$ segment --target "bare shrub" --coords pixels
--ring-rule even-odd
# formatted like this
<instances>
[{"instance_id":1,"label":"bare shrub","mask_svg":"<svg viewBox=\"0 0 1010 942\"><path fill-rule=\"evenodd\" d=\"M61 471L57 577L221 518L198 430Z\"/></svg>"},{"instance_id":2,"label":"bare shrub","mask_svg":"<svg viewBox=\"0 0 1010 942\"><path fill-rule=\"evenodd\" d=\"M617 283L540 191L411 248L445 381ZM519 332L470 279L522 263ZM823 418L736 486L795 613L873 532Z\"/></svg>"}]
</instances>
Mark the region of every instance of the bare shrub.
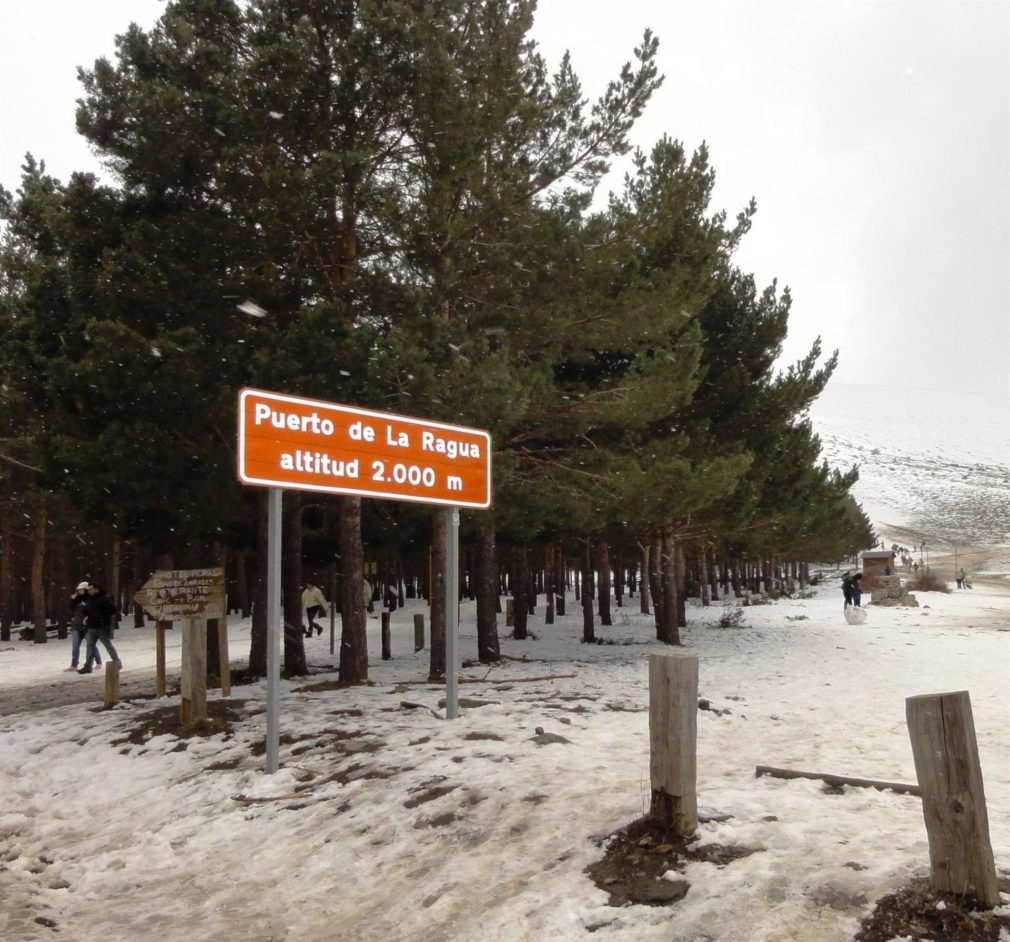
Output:
<instances>
[{"instance_id":1,"label":"bare shrub","mask_svg":"<svg viewBox=\"0 0 1010 942\"><path fill-rule=\"evenodd\" d=\"M915 577L909 584L909 588L918 591L926 592L933 591L950 594L951 590L947 582L942 578L932 572L924 572Z\"/></svg>"}]
</instances>

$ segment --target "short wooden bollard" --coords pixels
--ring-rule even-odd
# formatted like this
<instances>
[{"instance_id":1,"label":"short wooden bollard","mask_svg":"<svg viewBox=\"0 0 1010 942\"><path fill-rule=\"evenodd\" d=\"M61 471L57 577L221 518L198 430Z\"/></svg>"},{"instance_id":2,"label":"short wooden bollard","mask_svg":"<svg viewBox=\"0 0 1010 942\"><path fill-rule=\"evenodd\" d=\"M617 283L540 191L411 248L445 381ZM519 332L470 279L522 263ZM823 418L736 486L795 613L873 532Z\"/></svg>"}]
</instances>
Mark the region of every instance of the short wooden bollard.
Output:
<instances>
[{"instance_id":1,"label":"short wooden bollard","mask_svg":"<svg viewBox=\"0 0 1010 942\"><path fill-rule=\"evenodd\" d=\"M987 908L999 906L1000 899L989 832L986 804L970 700L968 690L906 698L906 715L917 777L922 791L923 812L928 839L932 889L970 897Z\"/></svg>"},{"instance_id":2,"label":"short wooden bollard","mask_svg":"<svg viewBox=\"0 0 1010 942\"><path fill-rule=\"evenodd\" d=\"M421 650L425 647L424 624L424 616L421 612L413 615L414 631L414 643L415 653Z\"/></svg>"},{"instance_id":3,"label":"short wooden bollard","mask_svg":"<svg viewBox=\"0 0 1010 942\"><path fill-rule=\"evenodd\" d=\"M649 712L651 799L650 816L685 837L695 833L698 823L696 780L698 657L677 652L649 655Z\"/></svg>"},{"instance_id":4,"label":"short wooden bollard","mask_svg":"<svg viewBox=\"0 0 1010 942\"><path fill-rule=\"evenodd\" d=\"M514 627L514 601L511 597L506 600L506 627Z\"/></svg>"},{"instance_id":5,"label":"short wooden bollard","mask_svg":"<svg viewBox=\"0 0 1010 942\"><path fill-rule=\"evenodd\" d=\"M391 650L390 623L391 615L390 611L383 611L381 615L381 656L382 660L387 660L391 659Z\"/></svg>"},{"instance_id":6,"label":"short wooden bollard","mask_svg":"<svg viewBox=\"0 0 1010 942\"><path fill-rule=\"evenodd\" d=\"M105 671L104 707L110 708L116 705L119 701L119 678L120 668L117 662L110 660L106 660Z\"/></svg>"},{"instance_id":7,"label":"short wooden bollard","mask_svg":"<svg viewBox=\"0 0 1010 942\"><path fill-rule=\"evenodd\" d=\"M187 619L181 621L182 636L181 706L180 717L182 725L186 726L207 720L207 669L206 646L206 619Z\"/></svg>"}]
</instances>

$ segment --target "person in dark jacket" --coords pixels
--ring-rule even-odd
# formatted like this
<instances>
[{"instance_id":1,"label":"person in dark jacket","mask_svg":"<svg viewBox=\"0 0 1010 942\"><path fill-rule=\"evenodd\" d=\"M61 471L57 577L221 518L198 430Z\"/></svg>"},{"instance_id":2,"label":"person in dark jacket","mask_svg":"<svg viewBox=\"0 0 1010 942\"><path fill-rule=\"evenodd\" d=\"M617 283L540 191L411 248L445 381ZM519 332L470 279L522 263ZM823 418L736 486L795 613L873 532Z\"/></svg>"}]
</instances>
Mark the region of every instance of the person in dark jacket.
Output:
<instances>
[{"instance_id":1,"label":"person in dark jacket","mask_svg":"<svg viewBox=\"0 0 1010 942\"><path fill-rule=\"evenodd\" d=\"M862 589L861 585L862 573L857 573L852 577L851 594L852 603L854 607L861 607L861 599Z\"/></svg>"},{"instance_id":2,"label":"person in dark jacket","mask_svg":"<svg viewBox=\"0 0 1010 942\"><path fill-rule=\"evenodd\" d=\"M86 631L84 625L84 608L88 595L89 582L83 581L77 585L70 598L70 608L71 614L70 623L72 646L72 662L66 671L77 671L79 667L79 660L81 644L84 639ZM101 661L96 648L96 666L101 666Z\"/></svg>"},{"instance_id":3,"label":"person in dark jacket","mask_svg":"<svg viewBox=\"0 0 1010 942\"><path fill-rule=\"evenodd\" d=\"M843 574L842 583L842 588L844 600L843 610L848 608L852 603L853 599L852 594L853 579L848 570Z\"/></svg>"},{"instance_id":4,"label":"person in dark jacket","mask_svg":"<svg viewBox=\"0 0 1010 942\"><path fill-rule=\"evenodd\" d=\"M113 623L116 612L115 603L100 586L93 583L88 588L88 597L84 604L84 625L86 629L87 653L85 666L77 672L82 674L92 672L92 665L98 660L97 643L100 639L109 657L121 668L122 664L112 640Z\"/></svg>"}]
</instances>

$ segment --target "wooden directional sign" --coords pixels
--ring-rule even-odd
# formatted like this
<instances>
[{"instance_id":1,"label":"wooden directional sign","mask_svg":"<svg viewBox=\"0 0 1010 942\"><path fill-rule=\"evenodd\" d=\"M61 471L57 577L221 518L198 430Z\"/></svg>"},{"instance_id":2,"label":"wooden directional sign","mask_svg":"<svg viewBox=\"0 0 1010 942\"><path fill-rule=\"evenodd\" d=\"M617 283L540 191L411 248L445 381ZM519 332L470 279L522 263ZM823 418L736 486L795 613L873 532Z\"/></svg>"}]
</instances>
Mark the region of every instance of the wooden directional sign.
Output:
<instances>
[{"instance_id":1,"label":"wooden directional sign","mask_svg":"<svg viewBox=\"0 0 1010 942\"><path fill-rule=\"evenodd\" d=\"M491 437L486 431L247 388L239 392L238 427L238 478L245 484L410 501L459 507L486 508L491 505Z\"/></svg>"},{"instance_id":2,"label":"wooden directional sign","mask_svg":"<svg viewBox=\"0 0 1010 942\"><path fill-rule=\"evenodd\" d=\"M225 617L225 601L224 570L220 568L173 571L160 570L155 572L134 595L134 601L158 621L174 621L184 619L220 619Z\"/></svg>"}]
</instances>

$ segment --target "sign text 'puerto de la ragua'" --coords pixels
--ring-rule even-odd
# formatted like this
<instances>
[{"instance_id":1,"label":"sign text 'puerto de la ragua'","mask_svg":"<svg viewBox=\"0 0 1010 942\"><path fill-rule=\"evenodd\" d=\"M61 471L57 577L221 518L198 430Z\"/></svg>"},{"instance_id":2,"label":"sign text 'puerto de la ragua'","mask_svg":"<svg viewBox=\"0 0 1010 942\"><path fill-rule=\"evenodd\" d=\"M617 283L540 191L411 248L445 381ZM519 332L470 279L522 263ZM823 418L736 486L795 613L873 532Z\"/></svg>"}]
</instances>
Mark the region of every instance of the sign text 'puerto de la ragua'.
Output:
<instances>
[{"instance_id":1,"label":"sign text 'puerto de la ragua'","mask_svg":"<svg viewBox=\"0 0 1010 942\"><path fill-rule=\"evenodd\" d=\"M238 478L246 484L487 509L491 502L491 437L486 431L247 388L239 391Z\"/></svg>"}]
</instances>

